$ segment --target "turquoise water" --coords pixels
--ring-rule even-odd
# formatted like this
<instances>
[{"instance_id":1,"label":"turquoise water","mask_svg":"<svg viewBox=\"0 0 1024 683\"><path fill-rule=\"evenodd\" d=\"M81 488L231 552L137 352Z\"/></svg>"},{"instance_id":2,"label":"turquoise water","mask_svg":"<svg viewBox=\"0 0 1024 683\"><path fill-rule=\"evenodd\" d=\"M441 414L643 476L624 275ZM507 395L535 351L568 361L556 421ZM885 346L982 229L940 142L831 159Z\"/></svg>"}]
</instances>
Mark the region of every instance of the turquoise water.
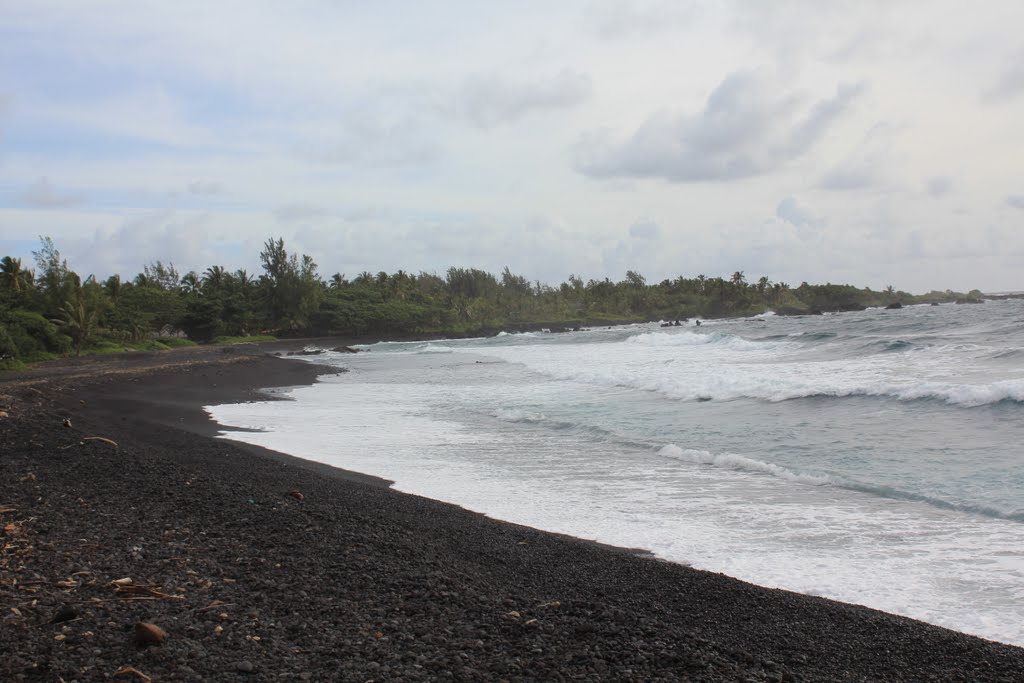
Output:
<instances>
[{"instance_id":1,"label":"turquoise water","mask_svg":"<svg viewBox=\"0 0 1024 683\"><path fill-rule=\"evenodd\" d=\"M293 402L211 407L211 413L223 424L263 430L230 436L395 480L397 488L449 501L507 520L616 544L646 548L663 557L763 584L865 604L999 640L1024 645L1024 325L1023 302L1007 301L797 318L762 317L675 328L650 325L555 334L506 335L487 339L373 345L366 354L317 356L351 371L290 392Z\"/></svg>"}]
</instances>

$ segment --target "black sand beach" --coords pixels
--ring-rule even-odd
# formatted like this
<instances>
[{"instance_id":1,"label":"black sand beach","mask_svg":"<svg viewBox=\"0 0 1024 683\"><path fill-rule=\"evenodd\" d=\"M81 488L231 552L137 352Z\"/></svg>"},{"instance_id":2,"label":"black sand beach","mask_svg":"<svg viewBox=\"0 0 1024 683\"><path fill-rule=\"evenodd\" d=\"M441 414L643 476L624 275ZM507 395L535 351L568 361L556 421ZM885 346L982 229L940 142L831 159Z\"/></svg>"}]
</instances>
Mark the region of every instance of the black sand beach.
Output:
<instances>
[{"instance_id":1,"label":"black sand beach","mask_svg":"<svg viewBox=\"0 0 1024 683\"><path fill-rule=\"evenodd\" d=\"M0 487L0 681L386 681L390 680L841 681L1024 681L1024 650L860 607L756 586L652 558L485 518L457 507L391 491L385 481L210 437L218 431L201 410L203 404L256 399L258 388L309 383L325 368L266 356L267 348L237 347L66 361L0 378ZM141 646L135 633L138 622L153 623L167 633L159 645Z\"/></svg>"}]
</instances>

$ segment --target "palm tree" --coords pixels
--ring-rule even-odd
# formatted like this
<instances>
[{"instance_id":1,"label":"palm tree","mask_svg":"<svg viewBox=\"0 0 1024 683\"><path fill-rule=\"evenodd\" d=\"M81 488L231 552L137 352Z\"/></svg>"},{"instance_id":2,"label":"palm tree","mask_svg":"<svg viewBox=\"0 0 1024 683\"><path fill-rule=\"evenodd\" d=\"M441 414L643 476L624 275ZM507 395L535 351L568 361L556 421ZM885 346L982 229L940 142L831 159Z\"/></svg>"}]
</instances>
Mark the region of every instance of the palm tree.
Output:
<instances>
[{"instance_id":1,"label":"palm tree","mask_svg":"<svg viewBox=\"0 0 1024 683\"><path fill-rule=\"evenodd\" d=\"M735 271L731 277L731 281L733 284L741 286L746 284L745 276L743 271Z\"/></svg>"},{"instance_id":2,"label":"palm tree","mask_svg":"<svg viewBox=\"0 0 1024 683\"><path fill-rule=\"evenodd\" d=\"M27 291L31 286L34 279L32 271L23 269L21 258L13 258L9 255L0 260L0 286L16 292L20 292Z\"/></svg>"},{"instance_id":3,"label":"palm tree","mask_svg":"<svg viewBox=\"0 0 1024 683\"><path fill-rule=\"evenodd\" d=\"M228 276L227 271L221 266L215 265L208 268L203 274L201 282L204 289L209 289L215 291L222 289L226 283L226 280Z\"/></svg>"},{"instance_id":4,"label":"palm tree","mask_svg":"<svg viewBox=\"0 0 1024 683\"><path fill-rule=\"evenodd\" d=\"M108 295L111 299L116 301L120 293L122 284L120 276L116 274L109 277L104 283L104 287Z\"/></svg>"},{"instance_id":5,"label":"palm tree","mask_svg":"<svg viewBox=\"0 0 1024 683\"><path fill-rule=\"evenodd\" d=\"M199 278L195 271L191 271L181 278L180 285L183 293L187 294L200 293L201 285Z\"/></svg>"},{"instance_id":6,"label":"palm tree","mask_svg":"<svg viewBox=\"0 0 1024 683\"><path fill-rule=\"evenodd\" d=\"M246 269L240 269L235 272L233 277L239 288L243 292L248 291L255 283L255 278L247 273Z\"/></svg>"},{"instance_id":7,"label":"palm tree","mask_svg":"<svg viewBox=\"0 0 1024 683\"><path fill-rule=\"evenodd\" d=\"M333 290L337 290L342 288L346 284L345 275L339 272L334 273L329 280L329 288Z\"/></svg>"},{"instance_id":8,"label":"palm tree","mask_svg":"<svg viewBox=\"0 0 1024 683\"><path fill-rule=\"evenodd\" d=\"M62 319L52 321L65 329L72 338L75 344L75 356L79 356L83 343L93 336L96 328L99 311L98 307L88 304L80 292L75 298L65 301L61 311Z\"/></svg>"}]
</instances>

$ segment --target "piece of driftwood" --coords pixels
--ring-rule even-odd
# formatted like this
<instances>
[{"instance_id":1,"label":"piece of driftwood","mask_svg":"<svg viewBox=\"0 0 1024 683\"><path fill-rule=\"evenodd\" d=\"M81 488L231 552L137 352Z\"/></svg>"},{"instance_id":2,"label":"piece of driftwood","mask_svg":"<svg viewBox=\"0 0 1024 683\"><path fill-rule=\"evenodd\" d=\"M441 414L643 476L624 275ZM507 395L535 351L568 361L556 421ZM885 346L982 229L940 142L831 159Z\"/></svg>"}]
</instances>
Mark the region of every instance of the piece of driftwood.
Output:
<instances>
[{"instance_id":1,"label":"piece of driftwood","mask_svg":"<svg viewBox=\"0 0 1024 683\"><path fill-rule=\"evenodd\" d=\"M116 670L112 675L114 677L129 675L133 675L139 678L144 683L149 683L153 680L151 677L138 670L133 667L127 666L123 666Z\"/></svg>"}]
</instances>

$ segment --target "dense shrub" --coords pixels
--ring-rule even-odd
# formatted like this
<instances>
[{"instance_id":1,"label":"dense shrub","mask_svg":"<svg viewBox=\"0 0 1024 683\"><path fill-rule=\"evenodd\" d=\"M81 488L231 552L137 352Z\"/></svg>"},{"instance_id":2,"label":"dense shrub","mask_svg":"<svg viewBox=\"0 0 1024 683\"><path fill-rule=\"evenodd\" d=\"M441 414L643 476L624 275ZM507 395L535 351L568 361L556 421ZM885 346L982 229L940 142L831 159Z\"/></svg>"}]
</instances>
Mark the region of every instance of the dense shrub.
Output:
<instances>
[{"instance_id":1,"label":"dense shrub","mask_svg":"<svg viewBox=\"0 0 1024 683\"><path fill-rule=\"evenodd\" d=\"M16 310L0 314L0 322L5 328L11 344L17 350L12 355L24 361L40 360L68 353L71 349L71 339L58 331L58 327L38 313Z\"/></svg>"}]
</instances>

